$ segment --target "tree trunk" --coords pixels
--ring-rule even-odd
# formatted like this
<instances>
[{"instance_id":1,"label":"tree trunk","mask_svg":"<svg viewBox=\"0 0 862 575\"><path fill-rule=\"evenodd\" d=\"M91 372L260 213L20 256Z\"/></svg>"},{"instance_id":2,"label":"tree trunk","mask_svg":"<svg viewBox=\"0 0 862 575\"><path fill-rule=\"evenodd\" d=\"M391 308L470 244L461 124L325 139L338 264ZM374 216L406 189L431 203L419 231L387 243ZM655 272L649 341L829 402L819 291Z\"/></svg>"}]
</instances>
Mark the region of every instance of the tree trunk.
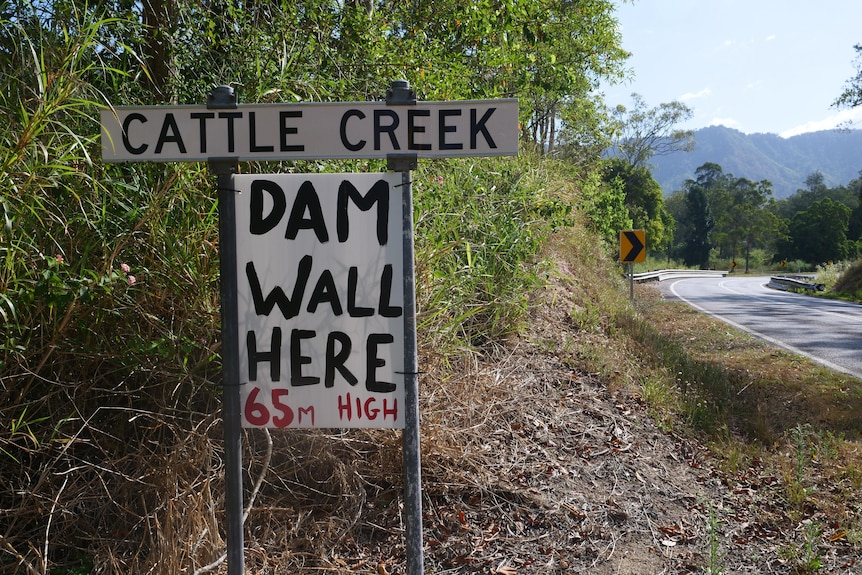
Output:
<instances>
[{"instance_id":1,"label":"tree trunk","mask_svg":"<svg viewBox=\"0 0 862 575\"><path fill-rule=\"evenodd\" d=\"M170 26L176 13L174 0L143 0L142 5L142 18L146 40L143 49L144 60L153 88L154 95L163 101L168 101L172 103L175 98L170 94L171 88L171 81L175 71L172 59L170 35Z\"/></svg>"}]
</instances>

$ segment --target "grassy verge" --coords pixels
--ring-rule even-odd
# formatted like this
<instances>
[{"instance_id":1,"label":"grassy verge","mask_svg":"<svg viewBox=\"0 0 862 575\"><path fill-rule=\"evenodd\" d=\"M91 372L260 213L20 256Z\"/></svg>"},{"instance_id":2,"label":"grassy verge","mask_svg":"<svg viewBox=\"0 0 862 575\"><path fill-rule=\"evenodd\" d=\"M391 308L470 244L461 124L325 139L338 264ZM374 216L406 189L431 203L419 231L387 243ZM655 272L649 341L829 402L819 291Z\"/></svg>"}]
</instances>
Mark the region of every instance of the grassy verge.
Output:
<instances>
[{"instance_id":1,"label":"grassy verge","mask_svg":"<svg viewBox=\"0 0 862 575\"><path fill-rule=\"evenodd\" d=\"M731 484L755 466L778 478L781 488L774 492L772 501L789 527L815 529L810 540L845 541L854 546L862 544L862 509L859 498L862 479L862 383L856 378L829 370L810 361L769 346L736 329L697 312L684 304L662 301L654 288L644 287L638 290L639 314L625 317L619 324L642 362L639 390L655 419L670 432L692 436L708 445L727 481ZM811 572L815 557L792 557L798 572Z\"/></svg>"}]
</instances>

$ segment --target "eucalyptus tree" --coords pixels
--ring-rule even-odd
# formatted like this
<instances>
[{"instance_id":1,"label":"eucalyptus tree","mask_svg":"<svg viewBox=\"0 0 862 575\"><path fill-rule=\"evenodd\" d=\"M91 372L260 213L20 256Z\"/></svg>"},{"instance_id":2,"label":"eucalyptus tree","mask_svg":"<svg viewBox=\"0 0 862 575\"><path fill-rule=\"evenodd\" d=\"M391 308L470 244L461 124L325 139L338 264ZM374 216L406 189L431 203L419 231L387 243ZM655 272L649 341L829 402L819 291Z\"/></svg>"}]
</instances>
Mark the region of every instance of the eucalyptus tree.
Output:
<instances>
[{"instance_id":1,"label":"eucalyptus tree","mask_svg":"<svg viewBox=\"0 0 862 575\"><path fill-rule=\"evenodd\" d=\"M773 204L771 183L766 180L754 182L744 178L734 179L730 192L732 203L722 223L732 248L731 255L735 261L738 247L743 250L745 261L745 272L749 272L751 251L754 248L773 244L778 238L781 222L772 209Z\"/></svg>"},{"instance_id":2,"label":"eucalyptus tree","mask_svg":"<svg viewBox=\"0 0 862 575\"><path fill-rule=\"evenodd\" d=\"M686 183L689 191L694 187L699 187L704 193L713 224L708 237L711 247L718 248L720 256L727 257L735 261L740 254L745 258L745 272L749 271L751 251L756 248L773 246L781 235L781 220L775 213L775 202L772 197L772 184L766 180L755 182L743 177L739 178L724 171L720 165L709 162L696 169L696 179Z\"/></svg>"},{"instance_id":3,"label":"eucalyptus tree","mask_svg":"<svg viewBox=\"0 0 862 575\"><path fill-rule=\"evenodd\" d=\"M715 190L720 187L725 178L723 171L719 165L712 163L708 163L699 167L695 173L695 179L685 180L684 189L683 216L681 220L677 219L682 240L682 254L685 265L705 268L709 266L710 252L713 246L713 239L712 234L716 224L713 208Z\"/></svg>"},{"instance_id":4,"label":"eucalyptus tree","mask_svg":"<svg viewBox=\"0 0 862 575\"><path fill-rule=\"evenodd\" d=\"M413 2L378 0L374 13L392 21L392 36L384 38L388 46L396 43L397 57L393 61L402 63L400 69L408 80L439 98L468 97L518 97L521 110L523 139L534 144L539 151L554 150L559 120L565 121L562 111L578 99L589 98L602 81L614 82L623 79L625 59L630 55L621 48L621 36L614 14L614 3L608 0L500 0Z\"/></svg>"},{"instance_id":5,"label":"eucalyptus tree","mask_svg":"<svg viewBox=\"0 0 862 575\"><path fill-rule=\"evenodd\" d=\"M862 44L856 44L854 48L856 55L854 64L856 68L856 74L846 82L844 90L833 103L833 106L839 108L853 108L862 105Z\"/></svg>"},{"instance_id":6,"label":"eucalyptus tree","mask_svg":"<svg viewBox=\"0 0 862 575\"><path fill-rule=\"evenodd\" d=\"M646 230L651 248L657 251L671 246L673 242L674 219L664 207L663 193L650 172L649 160L656 155L662 155L677 151L688 151L694 148L693 131L675 129L676 125L692 117L692 111L681 102L664 103L649 110L643 97L632 93L633 105L630 109L621 105L612 110L608 122L610 137L610 159L604 175L607 180L619 179L626 194L626 205L635 224Z\"/></svg>"},{"instance_id":7,"label":"eucalyptus tree","mask_svg":"<svg viewBox=\"0 0 862 575\"><path fill-rule=\"evenodd\" d=\"M707 193L703 186L689 179L685 196L685 216L681 226L682 235L684 239L683 252L683 259L686 266L697 266L704 269L709 267L711 245L710 234L715 225L709 205Z\"/></svg>"},{"instance_id":8,"label":"eucalyptus tree","mask_svg":"<svg viewBox=\"0 0 862 575\"><path fill-rule=\"evenodd\" d=\"M647 167L651 158L679 151L692 151L695 144L692 130L677 129L679 124L691 119L693 112L688 106L678 101L663 103L654 108L649 108L641 95L635 93L631 95L633 103L631 109L619 104L612 113L616 121L615 152L632 165L638 167Z\"/></svg>"}]
</instances>

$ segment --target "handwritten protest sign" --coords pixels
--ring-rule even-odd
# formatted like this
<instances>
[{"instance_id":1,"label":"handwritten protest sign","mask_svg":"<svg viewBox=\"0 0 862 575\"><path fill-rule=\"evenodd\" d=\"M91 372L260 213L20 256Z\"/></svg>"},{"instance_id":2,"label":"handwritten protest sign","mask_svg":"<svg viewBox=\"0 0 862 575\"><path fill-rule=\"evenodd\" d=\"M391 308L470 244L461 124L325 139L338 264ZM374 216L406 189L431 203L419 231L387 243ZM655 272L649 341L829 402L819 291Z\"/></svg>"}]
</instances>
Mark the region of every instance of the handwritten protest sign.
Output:
<instances>
[{"instance_id":1,"label":"handwritten protest sign","mask_svg":"<svg viewBox=\"0 0 862 575\"><path fill-rule=\"evenodd\" d=\"M237 255L241 398L244 427L375 427L402 428L404 397L403 254L400 183L400 174L349 174L305 174L235 175L233 179L237 192Z\"/></svg>"}]
</instances>

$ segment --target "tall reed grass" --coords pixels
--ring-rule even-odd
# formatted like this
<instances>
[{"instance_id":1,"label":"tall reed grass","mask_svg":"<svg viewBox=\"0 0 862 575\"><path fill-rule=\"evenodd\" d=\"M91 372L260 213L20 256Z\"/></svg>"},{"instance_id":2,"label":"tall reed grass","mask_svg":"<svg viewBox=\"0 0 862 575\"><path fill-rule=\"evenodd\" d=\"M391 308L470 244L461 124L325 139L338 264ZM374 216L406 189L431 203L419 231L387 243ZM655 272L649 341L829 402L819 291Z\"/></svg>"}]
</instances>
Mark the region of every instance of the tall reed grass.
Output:
<instances>
[{"instance_id":1,"label":"tall reed grass","mask_svg":"<svg viewBox=\"0 0 862 575\"><path fill-rule=\"evenodd\" d=\"M516 332L529 306L529 294L539 285L546 270L539 256L541 246L552 231L571 222L572 199L559 186L548 181L549 173L533 167L535 158L461 162L436 162L420 169L415 176L417 217L416 226L420 320L419 329L436 349L463 350L488 350Z\"/></svg>"},{"instance_id":2,"label":"tall reed grass","mask_svg":"<svg viewBox=\"0 0 862 575\"><path fill-rule=\"evenodd\" d=\"M216 558L224 546L219 526L221 453L217 207L213 183L202 165L103 165L99 160L98 110L109 104L133 103L138 73L106 62L140 62L118 39L139 24L80 13L73 27L54 29L55 37L45 38L46 28L8 20L0 23L12 52L3 55L0 85L0 325L0 569L0 573L190 573ZM570 224L573 196L556 172L540 165L534 156L514 160L430 161L414 173L420 330L423 353L446 359L462 353L491 352L519 326L547 269L538 255L543 242L554 229ZM355 444L385 460L397 449L390 433L323 440L321 434L282 437L273 466L283 472L282 485L308 487L314 506L325 500L331 513L345 515L330 532L317 523L295 521L295 536L321 547L344 535L364 491L352 456ZM258 462L258 438L249 433L244 456L251 469ZM317 164L314 169L345 169L343 164Z\"/></svg>"},{"instance_id":3,"label":"tall reed grass","mask_svg":"<svg viewBox=\"0 0 862 575\"><path fill-rule=\"evenodd\" d=\"M217 244L213 199L201 168L104 166L98 160L98 110L109 102L106 87L129 81L128 73L107 65L103 56L122 47L102 42L128 23L81 12L67 28L33 25L27 20L1 21L4 36L3 71L0 81L0 193L0 441L0 508L4 517L0 531L0 572L54 573L79 565L114 572L132 572L168 558L178 537L199 537L201 530L179 525L187 513L209 527L209 542L219 539L208 491L218 460L210 435L217 406L214 353L217 349Z\"/></svg>"}]
</instances>

